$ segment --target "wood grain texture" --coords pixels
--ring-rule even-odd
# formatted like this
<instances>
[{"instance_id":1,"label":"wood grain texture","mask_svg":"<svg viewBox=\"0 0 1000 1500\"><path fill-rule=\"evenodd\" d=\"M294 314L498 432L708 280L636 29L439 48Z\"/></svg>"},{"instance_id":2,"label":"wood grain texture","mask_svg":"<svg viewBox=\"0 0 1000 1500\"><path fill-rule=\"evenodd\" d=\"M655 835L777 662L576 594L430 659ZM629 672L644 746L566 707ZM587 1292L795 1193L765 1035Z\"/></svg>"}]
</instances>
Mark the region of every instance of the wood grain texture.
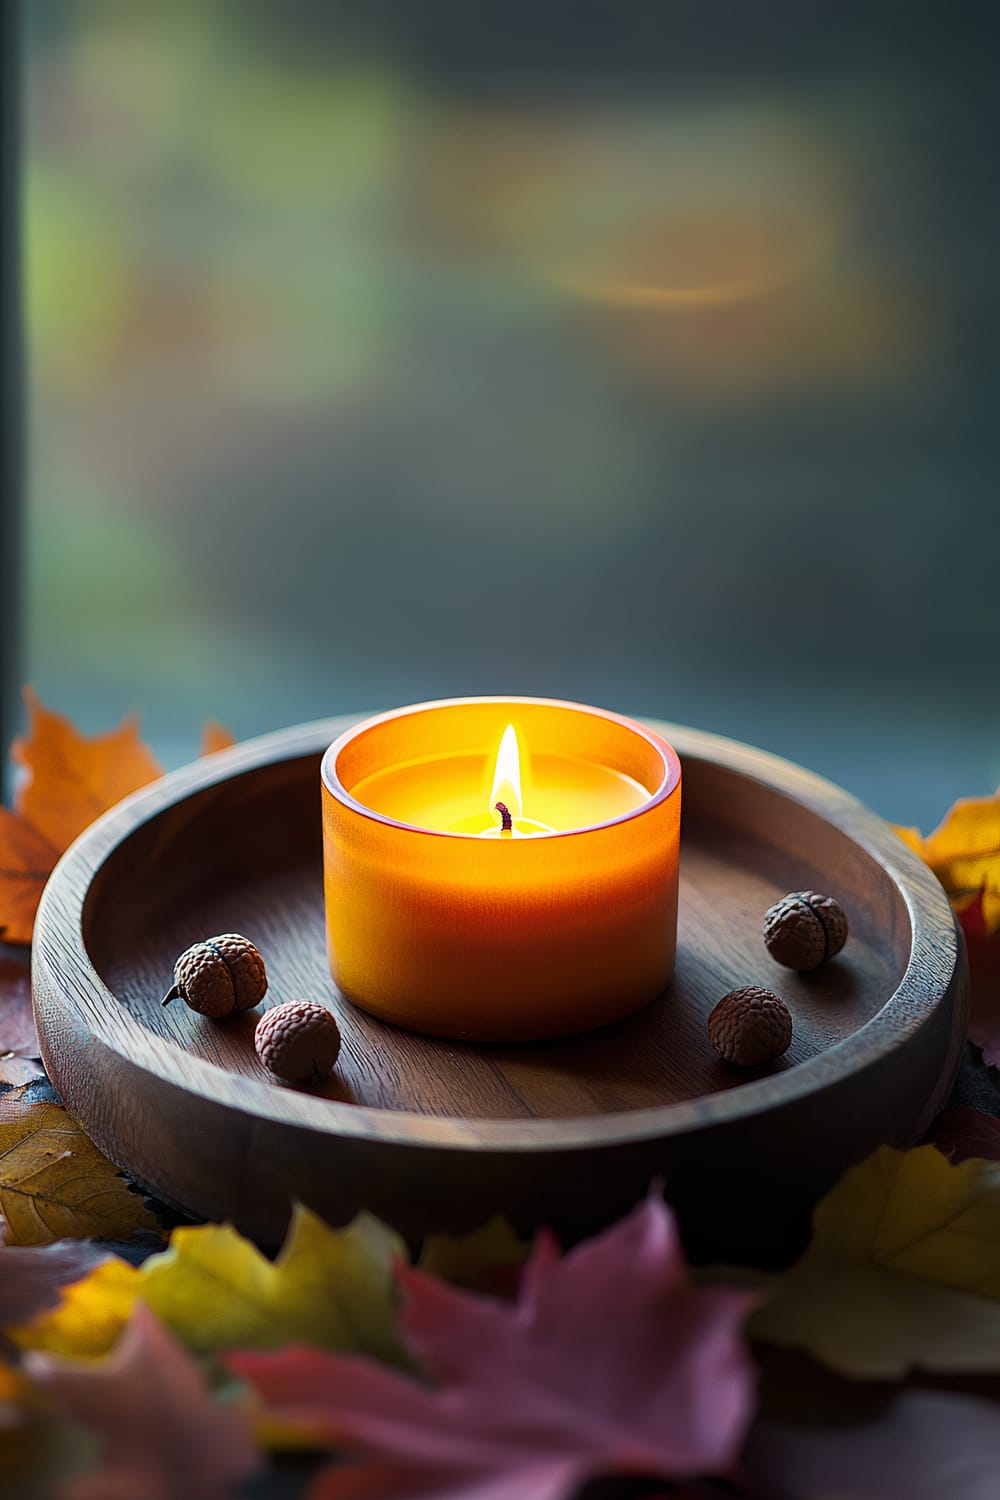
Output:
<instances>
[{"instance_id":1,"label":"wood grain texture","mask_svg":"<svg viewBox=\"0 0 1000 1500\"><path fill-rule=\"evenodd\" d=\"M578 1038L526 1045L465 1044L422 1037L388 1026L342 1002L333 988L325 957L318 772L321 751L352 720L338 719L265 737L174 773L107 813L64 857L46 888L36 928L33 983L39 1031L49 1074L102 1150L158 1193L199 1214L231 1220L265 1244L278 1242L296 1196L336 1222L369 1207L415 1240L429 1230L470 1228L500 1207L525 1230L547 1221L569 1238L591 1230L627 1208L657 1178L664 1179L694 1254L774 1260L801 1238L808 1207L844 1167L883 1140L904 1144L916 1139L947 1094L964 1038L968 983L951 909L938 883L881 821L840 790L772 756L695 731L657 724L682 756L684 789L678 964L669 992L636 1016ZM323 1000L337 1011L345 1041L335 1075L319 1089L301 1092L274 1082L257 1061L252 1041L258 1010L218 1026L177 1005L160 1008L176 955L192 941L222 931L244 931L264 953L271 982L264 1006L299 997ZM705 1017L725 990L748 982L776 987L791 1006L796 1031L788 1057L748 1077L725 1066L706 1043ZM784 892L809 887L837 896L851 917L851 936L839 959L810 976L783 970L769 958L760 936L763 911Z\"/></svg>"}]
</instances>

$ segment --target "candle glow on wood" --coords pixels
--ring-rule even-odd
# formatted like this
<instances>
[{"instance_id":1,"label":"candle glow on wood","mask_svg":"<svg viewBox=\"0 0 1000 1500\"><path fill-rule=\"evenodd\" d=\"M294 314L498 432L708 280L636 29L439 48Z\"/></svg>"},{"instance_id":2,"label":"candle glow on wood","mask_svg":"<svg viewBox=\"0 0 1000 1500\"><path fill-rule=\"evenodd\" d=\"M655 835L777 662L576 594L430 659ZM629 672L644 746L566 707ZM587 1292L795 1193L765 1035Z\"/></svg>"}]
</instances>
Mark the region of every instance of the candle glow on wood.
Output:
<instances>
[{"instance_id":1,"label":"candle glow on wood","mask_svg":"<svg viewBox=\"0 0 1000 1500\"><path fill-rule=\"evenodd\" d=\"M323 805L327 924L332 975L344 997L386 1020L439 1035L501 1040L569 1034L618 1018L654 998L668 982L674 963L681 770L674 751L653 731L604 711L549 700L482 698L423 704L379 717L344 734L323 757Z\"/></svg>"}]
</instances>

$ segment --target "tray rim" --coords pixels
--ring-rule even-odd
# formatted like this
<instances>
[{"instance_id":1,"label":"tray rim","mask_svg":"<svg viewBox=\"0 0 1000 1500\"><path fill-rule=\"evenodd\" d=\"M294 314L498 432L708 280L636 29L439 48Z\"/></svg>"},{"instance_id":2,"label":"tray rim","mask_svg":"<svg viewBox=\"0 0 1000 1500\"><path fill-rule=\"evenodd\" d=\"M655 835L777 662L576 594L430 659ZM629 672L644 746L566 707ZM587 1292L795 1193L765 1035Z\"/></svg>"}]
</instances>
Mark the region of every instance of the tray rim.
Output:
<instances>
[{"instance_id":1,"label":"tray rim","mask_svg":"<svg viewBox=\"0 0 1000 1500\"><path fill-rule=\"evenodd\" d=\"M129 1065L205 1102L222 1103L244 1115L329 1136L432 1149L532 1153L626 1144L684 1135L711 1126L734 1124L804 1099L881 1060L928 1022L953 981L961 956L959 932L948 897L934 875L879 816L837 785L783 758L720 735L651 718L639 720L667 739L682 760L708 760L797 802L844 833L887 873L902 897L910 925L910 953L901 981L877 1013L847 1038L789 1070L691 1099L639 1109L566 1117L439 1116L331 1100L234 1073L187 1052L143 1025L121 1004L96 971L83 939L82 916L93 880L110 855L148 820L197 794L273 764L320 756L341 732L369 715L348 713L270 732L180 767L119 802L84 831L59 860L46 885L37 914L32 960L36 1013L45 1057L45 1023L38 1011L38 991L58 987L94 1038ZM82 1006L74 983L66 983L65 964L76 984L85 979L100 1020Z\"/></svg>"}]
</instances>

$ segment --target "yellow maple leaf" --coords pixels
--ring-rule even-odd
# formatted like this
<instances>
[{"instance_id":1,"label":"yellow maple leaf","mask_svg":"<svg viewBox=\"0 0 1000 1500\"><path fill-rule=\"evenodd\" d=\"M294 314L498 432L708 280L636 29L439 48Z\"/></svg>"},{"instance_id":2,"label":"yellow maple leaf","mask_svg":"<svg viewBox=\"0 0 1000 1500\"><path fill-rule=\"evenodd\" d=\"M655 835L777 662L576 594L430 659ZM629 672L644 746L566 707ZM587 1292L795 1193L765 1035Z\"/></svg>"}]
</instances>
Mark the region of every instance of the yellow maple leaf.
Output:
<instances>
[{"instance_id":1,"label":"yellow maple leaf","mask_svg":"<svg viewBox=\"0 0 1000 1500\"><path fill-rule=\"evenodd\" d=\"M885 1146L847 1173L814 1211L812 1243L800 1261L787 1272L761 1281L770 1290L770 1299L751 1319L750 1334L761 1341L805 1350L838 1372L853 1378L896 1379L913 1367L954 1372L1000 1370L1000 1163L971 1159L954 1166L932 1145L902 1153Z\"/></svg>"},{"instance_id":2,"label":"yellow maple leaf","mask_svg":"<svg viewBox=\"0 0 1000 1500\"><path fill-rule=\"evenodd\" d=\"M911 850L926 862L925 855L925 844L924 839L919 830L914 827L892 825L895 833Z\"/></svg>"},{"instance_id":3,"label":"yellow maple leaf","mask_svg":"<svg viewBox=\"0 0 1000 1500\"><path fill-rule=\"evenodd\" d=\"M128 1262L112 1257L95 1267L80 1280L63 1288L59 1305L50 1312L40 1314L36 1321L11 1332L12 1340L26 1348L37 1349L72 1358L100 1357L113 1348L127 1323L141 1294L138 1280L141 1270Z\"/></svg>"},{"instance_id":4,"label":"yellow maple leaf","mask_svg":"<svg viewBox=\"0 0 1000 1500\"><path fill-rule=\"evenodd\" d=\"M955 802L939 826L924 839L916 829L896 827L895 831L931 868L951 898L956 910L961 911L981 897L984 923L988 934L1000 930L1000 788L994 796L961 799Z\"/></svg>"},{"instance_id":5,"label":"yellow maple leaf","mask_svg":"<svg viewBox=\"0 0 1000 1500\"><path fill-rule=\"evenodd\" d=\"M127 1241L139 1228L159 1233L158 1223L144 1206L141 1196L131 1190L115 1165L102 1155L69 1114L56 1103L33 1101L30 1084L0 1095L0 1212L6 1222L6 1241L14 1246L41 1245L65 1238L102 1238Z\"/></svg>"},{"instance_id":6,"label":"yellow maple leaf","mask_svg":"<svg viewBox=\"0 0 1000 1500\"><path fill-rule=\"evenodd\" d=\"M190 1350L204 1352L232 1347L269 1348L296 1341L333 1349L363 1352L383 1361L402 1361L393 1312L392 1265L405 1251L397 1237L373 1217L362 1213L346 1229L334 1230L306 1208L297 1205L282 1252L273 1263L229 1225L206 1225L174 1230L169 1248L137 1268L118 1261L107 1261L64 1291L60 1306L11 1334L21 1346L67 1356L100 1356L112 1348L140 1299Z\"/></svg>"}]
</instances>

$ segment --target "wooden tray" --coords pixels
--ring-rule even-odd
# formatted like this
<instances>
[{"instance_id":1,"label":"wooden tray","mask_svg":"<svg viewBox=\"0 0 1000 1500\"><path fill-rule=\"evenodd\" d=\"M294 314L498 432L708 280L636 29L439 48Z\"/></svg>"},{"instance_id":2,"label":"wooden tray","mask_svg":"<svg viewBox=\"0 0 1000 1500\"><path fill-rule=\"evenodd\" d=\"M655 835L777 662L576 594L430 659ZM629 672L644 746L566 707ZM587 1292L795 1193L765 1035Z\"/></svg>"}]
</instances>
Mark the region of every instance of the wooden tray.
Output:
<instances>
[{"instance_id":1,"label":"wooden tray","mask_svg":"<svg viewBox=\"0 0 1000 1500\"><path fill-rule=\"evenodd\" d=\"M624 1022L568 1041L502 1046L435 1041L384 1025L338 999L325 962L318 765L322 751L353 719L339 718L263 737L175 772L110 810L67 852L49 881L38 916L32 963L36 1014L46 1067L69 1106L104 1152L154 1192L201 1216L230 1220L267 1246L279 1242L295 1197L336 1223L367 1207L415 1240L430 1230L469 1230L500 1208L524 1231L546 1221L569 1239L610 1221L662 1178L694 1255L767 1260L789 1254L806 1229L808 1208L845 1167L882 1141L911 1144L943 1103L957 1067L966 1021L967 975L952 912L941 886L880 820L831 784L763 752L690 729L656 724L681 754L684 776L679 951L675 980L663 998ZM341 1062L328 1085L304 1093L269 1080L253 1053L256 1011L221 1026L161 1003L176 955L196 939L228 930L246 932L265 954L271 980L265 1006L301 996L325 1000L339 1013L344 1037ZM706 1044L705 1017L725 990L752 981L776 987L792 1007L796 1032L787 1058L748 1078L724 1065ZM805 887L835 895L849 912L852 934L840 958L813 975L799 976L773 963L760 940L762 914L779 895Z\"/></svg>"}]
</instances>

